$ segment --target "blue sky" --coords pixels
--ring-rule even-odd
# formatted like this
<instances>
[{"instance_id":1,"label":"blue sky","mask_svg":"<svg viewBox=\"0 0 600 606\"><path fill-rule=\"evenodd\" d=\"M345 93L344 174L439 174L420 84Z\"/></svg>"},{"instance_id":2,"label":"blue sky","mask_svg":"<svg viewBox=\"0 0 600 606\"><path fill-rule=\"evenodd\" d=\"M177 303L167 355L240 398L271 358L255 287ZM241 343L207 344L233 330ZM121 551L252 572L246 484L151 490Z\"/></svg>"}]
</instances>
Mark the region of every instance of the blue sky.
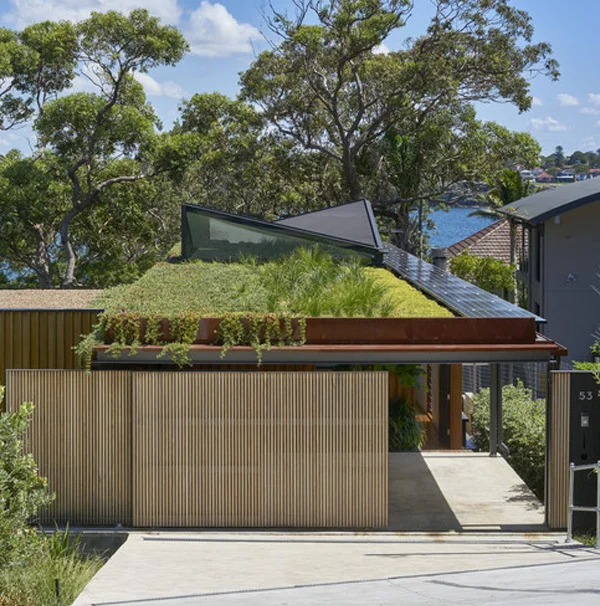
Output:
<instances>
[{"instance_id":1,"label":"blue sky","mask_svg":"<svg viewBox=\"0 0 600 606\"><path fill-rule=\"evenodd\" d=\"M177 116L177 107L182 97L187 97L196 92L220 91L233 97L238 89L238 75L266 45L261 32L266 32L262 13L265 7L263 0L121 0L0 0L0 17L3 26L18 28L43 19L82 19L93 10L119 10L125 12L137 7L144 7L165 21L176 25L183 31L191 45L192 51L177 67L157 69L142 78L147 93L167 128ZM556 145L562 144L567 152L600 148L600 62L596 59L598 51L597 33L600 20L600 0L578 0L571 4L556 0L514 0L513 4L531 13L536 30L536 39L550 42L561 65L561 78L556 84L538 76L531 84L535 101L531 111L521 115L509 105L483 105L478 107L481 118L499 122L512 129L531 132L541 143L544 153L550 153ZM393 34L385 43L392 50L401 46L405 37L418 35L425 30L431 8L430 0L415 0L416 8L406 27ZM31 143L30 130L26 128L9 133L0 133L0 153L12 147L27 148ZM78 79L75 86L85 90L85 79ZM275 0L276 5L285 7L289 0Z\"/></svg>"}]
</instances>

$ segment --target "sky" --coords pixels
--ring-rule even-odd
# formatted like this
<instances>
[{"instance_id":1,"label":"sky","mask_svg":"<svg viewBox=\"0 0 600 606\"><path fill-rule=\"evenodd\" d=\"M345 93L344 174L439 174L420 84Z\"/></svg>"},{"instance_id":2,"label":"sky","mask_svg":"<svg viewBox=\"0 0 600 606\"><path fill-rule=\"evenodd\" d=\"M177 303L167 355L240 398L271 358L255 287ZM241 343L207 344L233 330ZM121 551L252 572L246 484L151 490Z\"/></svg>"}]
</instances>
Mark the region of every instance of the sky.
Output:
<instances>
[{"instance_id":1,"label":"sky","mask_svg":"<svg viewBox=\"0 0 600 606\"><path fill-rule=\"evenodd\" d=\"M38 21L67 19L75 21L87 17L91 11L117 10L125 13L141 6L164 21L180 28L189 42L192 51L176 67L160 68L139 76L166 129L177 119L180 101L197 92L218 91L234 97L239 89L239 73L247 68L256 56L267 47L264 15L268 10L264 0L0 0L0 25L17 29ZM541 143L544 155L551 153L557 145L562 145L567 153L600 149L600 63L597 59L597 32L600 19L600 0L578 0L571 5L560 0L513 0L513 5L529 12L536 30L535 39L550 43L560 64L561 78L556 83L538 75L532 82L533 108L522 115L513 106L498 104L477 105L481 119L496 121L514 130L529 132ZM406 26L392 34L385 42L384 50L401 48L406 37L417 36L425 31L431 10L431 0L415 0L415 9ZM0 133L0 154L15 146L25 150L34 145L30 129L26 127L16 131ZM81 77L75 80L74 89L86 90L87 82ZM273 0L277 7L286 8L292 3L288 0Z\"/></svg>"}]
</instances>

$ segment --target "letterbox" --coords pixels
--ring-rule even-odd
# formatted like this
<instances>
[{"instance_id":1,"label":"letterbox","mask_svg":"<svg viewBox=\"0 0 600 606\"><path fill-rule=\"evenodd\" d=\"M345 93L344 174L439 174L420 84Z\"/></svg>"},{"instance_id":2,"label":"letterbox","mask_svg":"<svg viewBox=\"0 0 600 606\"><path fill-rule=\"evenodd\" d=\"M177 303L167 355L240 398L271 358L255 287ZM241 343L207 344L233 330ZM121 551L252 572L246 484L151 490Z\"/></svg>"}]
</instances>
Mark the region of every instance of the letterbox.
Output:
<instances>
[{"instance_id":1,"label":"letterbox","mask_svg":"<svg viewBox=\"0 0 600 606\"><path fill-rule=\"evenodd\" d=\"M569 462L579 465L585 465L600 462L600 386L592 372L578 371L571 373L570 415L570 429ZM598 478L594 470L589 471L585 470L575 473L574 496L573 505L596 507L597 484ZM588 512L575 512L573 520L575 530L584 531L595 529L595 514Z\"/></svg>"}]
</instances>

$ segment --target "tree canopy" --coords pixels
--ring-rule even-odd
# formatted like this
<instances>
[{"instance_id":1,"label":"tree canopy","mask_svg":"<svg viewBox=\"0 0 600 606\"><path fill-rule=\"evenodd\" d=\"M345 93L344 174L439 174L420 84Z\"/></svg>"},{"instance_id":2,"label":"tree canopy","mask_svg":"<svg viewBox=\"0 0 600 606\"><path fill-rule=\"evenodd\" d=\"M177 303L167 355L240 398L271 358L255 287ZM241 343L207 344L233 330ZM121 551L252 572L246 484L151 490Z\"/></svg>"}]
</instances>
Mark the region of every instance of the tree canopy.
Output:
<instances>
[{"instance_id":1,"label":"tree canopy","mask_svg":"<svg viewBox=\"0 0 600 606\"><path fill-rule=\"evenodd\" d=\"M136 76L157 67L176 65L189 48L181 32L138 8L126 15L117 12L95 13L77 24L47 21L16 31L0 28L0 130L31 123L37 144L29 156L14 150L0 160L0 279L5 283L46 287L105 286L130 281L165 255L179 237L177 226L181 202L192 202L272 219L368 196L382 225L389 225L399 246L423 253L422 229L431 203L447 200L452 188L499 182L506 168L516 164L532 167L539 162L540 147L532 137L477 118L474 102L513 104L520 112L530 108L529 77L537 73L556 79L559 70L548 43L535 41L530 16L506 0L433 0L433 16L425 32L392 52L381 52L389 35L402 30L413 9L411 0L293 0L294 13L289 15L272 8L268 23L274 40L241 76L241 95L232 99L218 93L194 94L181 103L179 118L166 133ZM76 77L88 82L92 90L79 93L71 89Z\"/></svg>"},{"instance_id":2,"label":"tree canopy","mask_svg":"<svg viewBox=\"0 0 600 606\"><path fill-rule=\"evenodd\" d=\"M175 65L182 57L188 46L177 28L163 25L145 10L138 9L125 16L116 12L96 13L76 25L47 22L33 26L13 35L12 58L13 88L21 96L5 96L4 115L8 116L14 104L20 108L19 119L32 118L38 148L32 157L9 156L0 167L0 176L5 194L2 201L5 215L14 218L0 249L13 271L26 268L34 272L40 285L71 287L82 281L94 283L89 276L77 275L78 258L87 258L95 247L93 238L82 238L84 225L93 222L92 212L104 205L112 205L111 212L116 212L121 192L109 196L105 193L119 184L132 183L158 175L184 163L191 146L180 136L159 134L157 118L134 74L161 65ZM56 97L53 93L65 90L71 83L76 73L85 77L95 86L95 92L77 92ZM104 238L100 246L109 258L114 239ZM147 204L151 196L128 199L133 207ZM118 236L112 232L117 241L134 230L132 225Z\"/></svg>"}]
</instances>

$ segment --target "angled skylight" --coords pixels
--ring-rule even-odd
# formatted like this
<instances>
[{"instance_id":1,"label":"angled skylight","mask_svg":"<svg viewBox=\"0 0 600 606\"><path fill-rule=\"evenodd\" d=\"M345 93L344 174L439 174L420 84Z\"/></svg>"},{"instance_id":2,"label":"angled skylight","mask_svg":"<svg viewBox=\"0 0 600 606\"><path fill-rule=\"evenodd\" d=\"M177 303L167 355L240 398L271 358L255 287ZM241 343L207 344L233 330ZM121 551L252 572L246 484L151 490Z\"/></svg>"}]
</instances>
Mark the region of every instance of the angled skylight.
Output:
<instances>
[{"instance_id":1,"label":"angled skylight","mask_svg":"<svg viewBox=\"0 0 600 606\"><path fill-rule=\"evenodd\" d=\"M278 222L273 223L231 214L186 203L182 210L182 256L186 259L200 259L208 261L221 261L236 260L243 256L266 260L288 254L296 248L318 246L336 257L362 257L372 261L378 260L381 255L380 248L374 245L375 240L373 235L368 243L349 239Z\"/></svg>"},{"instance_id":2,"label":"angled skylight","mask_svg":"<svg viewBox=\"0 0 600 606\"><path fill-rule=\"evenodd\" d=\"M324 235L336 237L352 241L376 248L381 248L382 245L371 206L367 200L362 200L307 213L300 215L279 220L276 224L289 226Z\"/></svg>"}]
</instances>

